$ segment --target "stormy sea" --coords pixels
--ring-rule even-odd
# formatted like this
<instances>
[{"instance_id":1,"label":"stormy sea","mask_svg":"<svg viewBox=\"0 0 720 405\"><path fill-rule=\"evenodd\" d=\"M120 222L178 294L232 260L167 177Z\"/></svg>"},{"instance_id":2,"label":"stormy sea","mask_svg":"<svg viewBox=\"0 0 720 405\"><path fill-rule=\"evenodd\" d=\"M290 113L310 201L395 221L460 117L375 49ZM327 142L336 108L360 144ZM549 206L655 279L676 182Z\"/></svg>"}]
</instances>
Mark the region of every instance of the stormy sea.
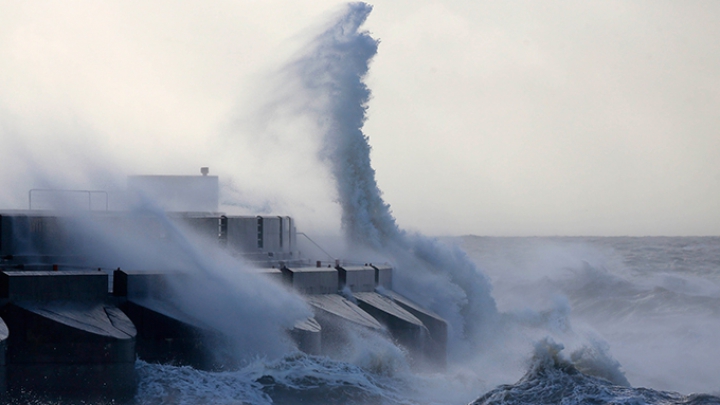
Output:
<instances>
[{"instance_id":1,"label":"stormy sea","mask_svg":"<svg viewBox=\"0 0 720 405\"><path fill-rule=\"evenodd\" d=\"M312 356L296 351L282 335L282 329L311 314L298 294L275 286L244 269L245 264L214 260L189 244L182 233L165 238L178 244L178 254L165 254L153 264L174 256L189 255L193 270L219 287L210 294L196 296L192 306L209 322L238 338L239 367L209 373L188 367L137 362L138 390L130 405L271 404L514 404L720 404L720 237L530 237L524 238L467 236L435 238L404 230L396 221L377 184L370 159L370 139L362 131L371 94L364 80L380 42L361 28L372 8L365 3L350 4L284 71L288 93L275 105L311 117L323 139L318 159L326 164L334 183L341 212L342 234L349 247L347 259L390 263L393 268L393 289L444 318L448 324L447 366L442 368L416 368L404 347L382 334L360 333L333 356ZM16 402L57 405L75 402L41 399L29 393ZM111 256L126 259L135 253L126 249ZM112 246L120 245L115 234Z\"/></svg>"},{"instance_id":2,"label":"stormy sea","mask_svg":"<svg viewBox=\"0 0 720 405\"><path fill-rule=\"evenodd\" d=\"M716 346L720 330L720 237L630 237L504 238L468 236L442 242L463 247L471 261L490 278L500 318L478 326L482 331L479 344L458 341L450 348L447 370L414 372L403 357L402 349L378 342L359 342L350 357L341 360L290 353L272 361L258 359L239 371L208 373L187 368L137 363L141 386L135 401L139 404L466 404L720 404L720 352Z\"/></svg>"},{"instance_id":3,"label":"stormy sea","mask_svg":"<svg viewBox=\"0 0 720 405\"><path fill-rule=\"evenodd\" d=\"M464 248L469 258L491 281L499 318L479 327L482 331L477 345L457 337L450 348L447 370L413 371L400 349L380 340L359 342L344 360L289 353L275 360L257 359L240 370L216 373L138 362L140 385L135 404L450 404L720 404L720 351L716 349L720 330L720 237L620 237L510 238L466 236L441 241Z\"/></svg>"},{"instance_id":4,"label":"stormy sea","mask_svg":"<svg viewBox=\"0 0 720 405\"><path fill-rule=\"evenodd\" d=\"M720 330L720 237L489 237L467 236L432 241L451 249L452 245L467 252L467 259L490 280L497 309L496 318L479 324L477 333L451 337L446 370L413 370L403 349L381 336L358 340L343 354L335 358L311 356L293 350L275 357L256 357L237 370L214 372L136 361L139 389L131 405L270 404L418 404L720 404L720 351L716 349ZM41 399L29 394L16 403L52 404L97 403Z\"/></svg>"}]
</instances>

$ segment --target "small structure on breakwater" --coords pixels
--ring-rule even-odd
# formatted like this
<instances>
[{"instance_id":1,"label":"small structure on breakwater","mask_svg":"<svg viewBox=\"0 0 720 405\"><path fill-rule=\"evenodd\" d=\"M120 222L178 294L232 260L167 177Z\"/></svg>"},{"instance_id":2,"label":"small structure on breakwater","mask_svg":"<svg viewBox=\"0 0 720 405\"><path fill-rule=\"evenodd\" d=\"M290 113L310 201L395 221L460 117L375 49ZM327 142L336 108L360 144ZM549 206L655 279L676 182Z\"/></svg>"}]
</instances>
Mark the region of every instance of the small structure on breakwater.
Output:
<instances>
[{"instance_id":1,"label":"small structure on breakwater","mask_svg":"<svg viewBox=\"0 0 720 405\"><path fill-rule=\"evenodd\" d=\"M290 217L264 216L229 216L217 211L217 197L197 197L197 189L217 194L217 177L201 176L169 176L164 187L163 176L138 177L133 182L138 189L155 190L181 189L185 178L192 187L193 202L174 202L170 209L181 207L186 211L170 211L161 217L106 209L111 206L105 193L105 210L93 210L93 192L88 193L88 209L84 211L34 209L39 197L30 192L29 210L9 210L0 212L0 396L23 391L67 395L82 393L85 398L125 399L133 395L136 388L134 364L137 356L145 361L192 366L199 369L212 370L231 368L226 357L217 357L216 349L224 344L227 336L186 313L169 299L173 282L188 275L169 269L154 271L97 268L86 256L86 250L96 248L97 241L81 229L112 229L165 242L170 238L168 226L185 228L253 264L262 275L291 287L301 294L313 310L313 316L299 321L287 332L300 350L313 355L333 355L348 342L349 334L358 330L386 335L407 349L413 363L419 366L444 367L447 341L447 326L444 319L392 291L392 268L387 265L354 265L335 260L328 262L313 262L300 256L294 220Z\"/></svg>"}]
</instances>

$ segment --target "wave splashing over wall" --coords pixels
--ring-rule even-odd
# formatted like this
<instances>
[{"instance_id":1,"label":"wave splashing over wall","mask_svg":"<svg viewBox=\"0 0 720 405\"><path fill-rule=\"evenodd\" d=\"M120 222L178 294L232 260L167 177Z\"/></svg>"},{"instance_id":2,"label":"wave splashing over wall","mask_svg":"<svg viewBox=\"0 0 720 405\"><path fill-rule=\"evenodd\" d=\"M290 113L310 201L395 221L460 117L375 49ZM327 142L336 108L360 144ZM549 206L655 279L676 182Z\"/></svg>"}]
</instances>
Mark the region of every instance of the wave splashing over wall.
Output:
<instances>
[{"instance_id":1,"label":"wave splashing over wall","mask_svg":"<svg viewBox=\"0 0 720 405\"><path fill-rule=\"evenodd\" d=\"M389 206L383 199L371 164L369 139L362 129L365 122L371 93L364 81L371 61L378 49L378 41L361 28L373 7L363 3L349 4L345 13L331 26L313 41L308 51L291 66L292 79L301 89L302 99L308 113L314 114L323 137L319 158L328 165L335 182L338 202L341 206L343 231L352 248L391 262L395 269L394 289L436 312L449 321L450 336L456 347L463 347L469 342L477 342L481 336L481 327L486 328L497 315L488 280L460 250L449 247L434 239L404 231L398 226Z\"/></svg>"}]
</instances>

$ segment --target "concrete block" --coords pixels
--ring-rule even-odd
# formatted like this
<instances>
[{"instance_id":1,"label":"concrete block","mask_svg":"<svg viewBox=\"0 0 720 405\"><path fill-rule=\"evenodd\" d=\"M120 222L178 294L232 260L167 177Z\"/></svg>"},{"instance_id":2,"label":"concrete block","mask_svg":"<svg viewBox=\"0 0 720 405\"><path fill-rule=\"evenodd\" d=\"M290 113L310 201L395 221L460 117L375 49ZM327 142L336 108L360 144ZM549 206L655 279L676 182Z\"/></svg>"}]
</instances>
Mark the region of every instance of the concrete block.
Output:
<instances>
[{"instance_id":1,"label":"concrete block","mask_svg":"<svg viewBox=\"0 0 720 405\"><path fill-rule=\"evenodd\" d=\"M284 267L282 271L286 282L298 291L304 294L332 294L338 292L338 273L336 269L331 267L314 267L290 268Z\"/></svg>"},{"instance_id":2,"label":"concrete block","mask_svg":"<svg viewBox=\"0 0 720 405\"><path fill-rule=\"evenodd\" d=\"M373 292L375 288L375 283L376 271L373 267L367 266L337 266L340 288L347 287L353 292Z\"/></svg>"},{"instance_id":3,"label":"concrete block","mask_svg":"<svg viewBox=\"0 0 720 405\"><path fill-rule=\"evenodd\" d=\"M382 287L386 289L392 289L392 267L389 265L371 265L376 271L375 275L376 287Z\"/></svg>"}]
</instances>

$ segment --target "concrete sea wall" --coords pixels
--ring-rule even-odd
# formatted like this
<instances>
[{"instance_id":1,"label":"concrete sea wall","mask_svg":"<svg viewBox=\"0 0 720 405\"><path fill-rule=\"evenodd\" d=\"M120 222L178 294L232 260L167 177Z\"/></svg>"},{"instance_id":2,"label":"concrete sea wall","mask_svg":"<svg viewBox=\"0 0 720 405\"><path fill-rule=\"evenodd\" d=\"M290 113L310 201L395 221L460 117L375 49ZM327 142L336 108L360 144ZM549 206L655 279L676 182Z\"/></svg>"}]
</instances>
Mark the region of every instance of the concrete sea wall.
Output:
<instances>
[{"instance_id":1,"label":"concrete sea wall","mask_svg":"<svg viewBox=\"0 0 720 405\"><path fill-rule=\"evenodd\" d=\"M233 366L214 355L213 349L222 344L223 336L179 310L166 299L170 280L183 274L167 272L125 271L117 269L113 274L112 293L108 293L108 274L102 271L0 271L0 395L12 395L19 392L33 392L71 396L81 394L83 398L120 400L133 397L136 387L134 364L137 356L148 362L179 364L207 370L226 369ZM438 367L444 366L444 345L446 341L446 327L443 320L395 293L376 293L381 272L391 272L389 267L377 268L369 266L303 267L264 272L298 289L314 310L314 317L300 321L288 332L301 350L313 355L332 354L347 343L348 335L359 329L385 335L407 348L415 364Z\"/></svg>"}]
</instances>

